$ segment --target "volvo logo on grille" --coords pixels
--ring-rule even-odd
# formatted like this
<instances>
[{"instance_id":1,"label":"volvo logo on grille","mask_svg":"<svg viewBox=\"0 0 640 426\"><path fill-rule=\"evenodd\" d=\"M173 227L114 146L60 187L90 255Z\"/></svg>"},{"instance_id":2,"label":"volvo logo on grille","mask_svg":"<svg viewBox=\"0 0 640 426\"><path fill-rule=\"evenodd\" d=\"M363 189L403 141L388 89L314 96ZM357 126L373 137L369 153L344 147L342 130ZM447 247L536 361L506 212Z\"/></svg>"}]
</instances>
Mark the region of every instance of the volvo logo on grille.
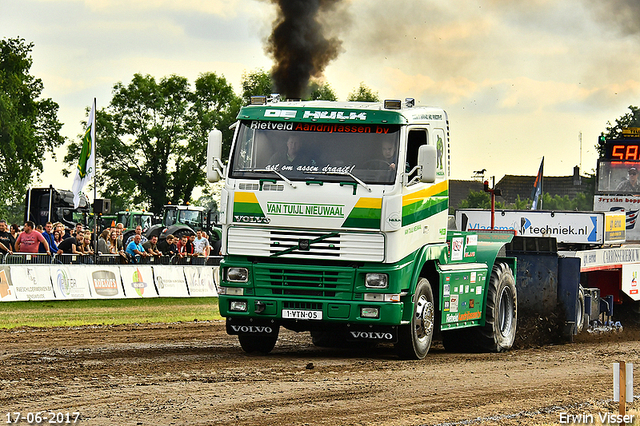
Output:
<instances>
[{"instance_id":1,"label":"volvo logo on grille","mask_svg":"<svg viewBox=\"0 0 640 426\"><path fill-rule=\"evenodd\" d=\"M298 245L299 249L301 250L308 251L310 248L310 241L307 239L300 239Z\"/></svg>"},{"instance_id":2,"label":"volvo logo on grille","mask_svg":"<svg viewBox=\"0 0 640 426\"><path fill-rule=\"evenodd\" d=\"M234 215L234 221L236 222L249 223L270 223L270 219L266 217L251 216L239 215Z\"/></svg>"}]
</instances>

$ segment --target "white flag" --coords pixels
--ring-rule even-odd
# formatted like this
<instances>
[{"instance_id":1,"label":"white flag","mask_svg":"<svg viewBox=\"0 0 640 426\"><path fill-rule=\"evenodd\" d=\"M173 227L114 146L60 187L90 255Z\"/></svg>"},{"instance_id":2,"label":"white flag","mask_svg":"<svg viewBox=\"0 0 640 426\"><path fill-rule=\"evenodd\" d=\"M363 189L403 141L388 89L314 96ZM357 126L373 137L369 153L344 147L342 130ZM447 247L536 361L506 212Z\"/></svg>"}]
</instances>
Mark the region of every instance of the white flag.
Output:
<instances>
[{"instance_id":1,"label":"white flag","mask_svg":"<svg viewBox=\"0 0 640 426\"><path fill-rule=\"evenodd\" d=\"M82 147L77 167L77 170L72 187L74 206L77 209L80 203L80 197L82 190L93 177L95 169L95 97L89 117L86 131L82 139Z\"/></svg>"}]
</instances>

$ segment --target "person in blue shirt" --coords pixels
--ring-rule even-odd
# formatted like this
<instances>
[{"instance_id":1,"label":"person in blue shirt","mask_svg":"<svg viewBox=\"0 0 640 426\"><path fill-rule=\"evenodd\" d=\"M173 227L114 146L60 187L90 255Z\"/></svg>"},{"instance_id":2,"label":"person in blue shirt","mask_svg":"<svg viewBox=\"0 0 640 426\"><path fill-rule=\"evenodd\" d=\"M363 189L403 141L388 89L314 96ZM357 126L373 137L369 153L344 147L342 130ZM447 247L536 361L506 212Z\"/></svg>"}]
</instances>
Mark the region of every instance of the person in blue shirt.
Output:
<instances>
[{"instance_id":1,"label":"person in blue shirt","mask_svg":"<svg viewBox=\"0 0 640 426\"><path fill-rule=\"evenodd\" d=\"M53 226L52 222L46 222L42 235L46 241L49 246L51 253L60 254L64 252L59 249L56 243L52 232L53 230ZM44 244L40 244L39 251L41 253L46 253L46 248L45 250Z\"/></svg>"},{"instance_id":2,"label":"person in blue shirt","mask_svg":"<svg viewBox=\"0 0 640 426\"><path fill-rule=\"evenodd\" d=\"M141 257L147 257L147 253L143 247L141 243L141 235L135 234L132 241L127 245L126 252L129 256L131 260L131 263L139 263Z\"/></svg>"}]
</instances>

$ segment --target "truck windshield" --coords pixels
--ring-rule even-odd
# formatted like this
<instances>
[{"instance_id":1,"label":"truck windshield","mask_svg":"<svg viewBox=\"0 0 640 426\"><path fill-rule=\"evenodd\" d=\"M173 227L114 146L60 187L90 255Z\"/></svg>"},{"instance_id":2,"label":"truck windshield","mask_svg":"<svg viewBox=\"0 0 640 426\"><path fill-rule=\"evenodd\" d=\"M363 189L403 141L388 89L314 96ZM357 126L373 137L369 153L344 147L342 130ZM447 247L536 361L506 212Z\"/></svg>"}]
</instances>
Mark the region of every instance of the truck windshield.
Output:
<instances>
[{"instance_id":1,"label":"truck windshield","mask_svg":"<svg viewBox=\"0 0 640 426\"><path fill-rule=\"evenodd\" d=\"M400 125L344 123L335 124L311 123L278 123L263 121L245 121L240 124L237 142L231 157L231 178L265 178L265 171L278 171L269 177L275 177L279 174L291 180L317 180L337 182L348 180L351 174L363 182L371 184L394 184L398 168L398 146Z\"/></svg>"}]
</instances>

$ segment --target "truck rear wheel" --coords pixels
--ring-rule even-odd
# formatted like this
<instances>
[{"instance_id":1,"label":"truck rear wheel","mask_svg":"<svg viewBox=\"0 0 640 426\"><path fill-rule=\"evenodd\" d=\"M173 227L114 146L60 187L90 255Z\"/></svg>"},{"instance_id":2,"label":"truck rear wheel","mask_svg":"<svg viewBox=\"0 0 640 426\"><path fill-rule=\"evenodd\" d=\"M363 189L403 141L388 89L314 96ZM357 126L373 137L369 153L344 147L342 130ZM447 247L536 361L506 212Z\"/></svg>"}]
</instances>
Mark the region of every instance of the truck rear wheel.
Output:
<instances>
[{"instance_id":1,"label":"truck rear wheel","mask_svg":"<svg viewBox=\"0 0 640 426\"><path fill-rule=\"evenodd\" d=\"M515 338L517 322L517 296L514 277L511 269L506 263L496 263L493 268L487 290L486 314L485 319L485 326L477 329L478 345L481 350L492 352L501 352L510 349L513 345Z\"/></svg>"},{"instance_id":2,"label":"truck rear wheel","mask_svg":"<svg viewBox=\"0 0 640 426\"><path fill-rule=\"evenodd\" d=\"M576 303L576 334L580 334L585 328L585 323L588 323L588 319L586 318L585 309L585 301L584 290L582 286L579 286L578 297Z\"/></svg>"},{"instance_id":3,"label":"truck rear wheel","mask_svg":"<svg viewBox=\"0 0 640 426\"><path fill-rule=\"evenodd\" d=\"M428 280L424 278L420 278L417 284L413 300L414 308L412 318L410 324L398 327L398 341L396 345L396 349L400 357L407 359L423 359L429 351L433 337L435 320L435 307L432 289Z\"/></svg>"},{"instance_id":4,"label":"truck rear wheel","mask_svg":"<svg viewBox=\"0 0 640 426\"><path fill-rule=\"evenodd\" d=\"M248 353L259 352L257 353L267 354L272 351L278 338L279 329L278 327L274 333L267 335L243 334L239 334L238 337L240 344L244 352Z\"/></svg>"}]
</instances>

